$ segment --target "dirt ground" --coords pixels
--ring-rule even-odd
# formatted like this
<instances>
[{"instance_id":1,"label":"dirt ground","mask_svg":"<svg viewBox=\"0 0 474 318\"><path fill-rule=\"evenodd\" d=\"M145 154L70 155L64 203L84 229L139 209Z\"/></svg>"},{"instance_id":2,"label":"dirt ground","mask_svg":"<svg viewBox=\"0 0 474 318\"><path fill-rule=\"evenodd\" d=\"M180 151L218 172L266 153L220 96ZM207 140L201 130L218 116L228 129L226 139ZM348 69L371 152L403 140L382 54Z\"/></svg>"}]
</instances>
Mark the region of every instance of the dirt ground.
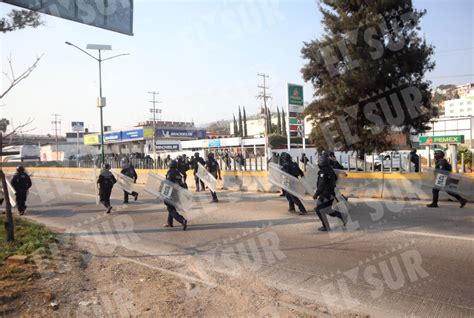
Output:
<instances>
[{"instance_id":1,"label":"dirt ground","mask_svg":"<svg viewBox=\"0 0 474 318\"><path fill-rule=\"evenodd\" d=\"M104 254L100 252L95 244L67 239L53 247L54 253L52 259L33 256L26 265L5 266L0 269L0 317L173 317L330 317L326 308L299 300L287 293L260 284L252 277L233 279L216 273L212 278L212 283L189 273L162 259L153 258L120 248L114 248L111 253ZM361 317L356 314L346 314L345 317Z\"/></svg>"}]
</instances>

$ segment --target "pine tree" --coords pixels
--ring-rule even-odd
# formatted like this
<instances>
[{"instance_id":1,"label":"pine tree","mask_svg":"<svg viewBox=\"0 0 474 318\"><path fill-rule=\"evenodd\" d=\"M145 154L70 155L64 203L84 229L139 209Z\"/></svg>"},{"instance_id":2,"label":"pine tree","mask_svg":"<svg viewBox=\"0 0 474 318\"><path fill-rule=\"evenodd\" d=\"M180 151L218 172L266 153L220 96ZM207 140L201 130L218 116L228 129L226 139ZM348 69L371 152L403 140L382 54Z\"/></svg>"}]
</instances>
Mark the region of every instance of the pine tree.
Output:
<instances>
[{"instance_id":1,"label":"pine tree","mask_svg":"<svg viewBox=\"0 0 474 318\"><path fill-rule=\"evenodd\" d=\"M242 137L243 137L243 126L241 110L240 105L239 107L238 122L239 136Z\"/></svg>"},{"instance_id":2,"label":"pine tree","mask_svg":"<svg viewBox=\"0 0 474 318\"><path fill-rule=\"evenodd\" d=\"M239 136L239 133L236 119L234 113L233 116L233 136L235 137Z\"/></svg>"},{"instance_id":3,"label":"pine tree","mask_svg":"<svg viewBox=\"0 0 474 318\"><path fill-rule=\"evenodd\" d=\"M281 120L282 122L282 135L286 136L287 134L286 119L286 115L284 110L282 110Z\"/></svg>"},{"instance_id":4,"label":"pine tree","mask_svg":"<svg viewBox=\"0 0 474 318\"><path fill-rule=\"evenodd\" d=\"M277 106L277 131L275 131L279 134L282 134L282 124L280 114L279 108Z\"/></svg>"},{"instance_id":5,"label":"pine tree","mask_svg":"<svg viewBox=\"0 0 474 318\"><path fill-rule=\"evenodd\" d=\"M243 132L244 137L248 137L247 127L247 123L246 112L245 107L243 107L243 118L244 130L244 134Z\"/></svg>"},{"instance_id":6,"label":"pine tree","mask_svg":"<svg viewBox=\"0 0 474 318\"><path fill-rule=\"evenodd\" d=\"M311 136L319 150L337 148L342 150L381 151L393 148L390 139L385 137L395 131L403 132L408 139L410 134L423 132L429 129L427 125L431 119L437 115L437 110L431 104L430 82L424 79L425 74L433 69L435 64L430 60L434 50L420 35L420 20L427 12L414 9L411 0L321 0L320 4L325 34L318 39L305 43L301 53L308 61L302 70L304 80L312 83L319 96L305 109L305 115L309 115L314 127Z\"/></svg>"}]
</instances>

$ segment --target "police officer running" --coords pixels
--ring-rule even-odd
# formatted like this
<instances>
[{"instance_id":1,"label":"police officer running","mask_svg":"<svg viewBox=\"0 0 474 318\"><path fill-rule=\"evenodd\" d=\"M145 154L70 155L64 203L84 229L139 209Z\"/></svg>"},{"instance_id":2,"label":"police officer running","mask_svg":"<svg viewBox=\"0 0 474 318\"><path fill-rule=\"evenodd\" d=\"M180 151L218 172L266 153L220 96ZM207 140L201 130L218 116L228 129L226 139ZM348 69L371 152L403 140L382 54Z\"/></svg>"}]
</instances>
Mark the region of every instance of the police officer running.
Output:
<instances>
[{"instance_id":1,"label":"police officer running","mask_svg":"<svg viewBox=\"0 0 474 318\"><path fill-rule=\"evenodd\" d=\"M282 170L287 173L297 178L299 177L303 177L304 175L303 171L299 167L297 163L293 162L290 154L286 153L282 153L281 158L282 156ZM285 196L288 201L289 205L288 212L295 212L295 203L298 207L301 215L307 214L306 210L300 199L286 191L285 192Z\"/></svg>"},{"instance_id":2,"label":"police officer running","mask_svg":"<svg viewBox=\"0 0 474 318\"><path fill-rule=\"evenodd\" d=\"M344 215L337 211L332 211L332 205L335 198L335 190L337 177L330 163L329 155L327 153L323 153L319 158L318 163L319 169L317 184L317 190L313 197L317 201L316 204L315 211L321 221L323 226L317 230L322 231L330 231L330 227L327 219L327 215L341 219L345 227L347 220L347 215Z\"/></svg>"},{"instance_id":3,"label":"police officer running","mask_svg":"<svg viewBox=\"0 0 474 318\"><path fill-rule=\"evenodd\" d=\"M176 207L164 201L168 211L168 217L167 222L163 227L173 227L173 219L182 224L183 231L185 231L187 227L187 220L181 215L177 212ZM184 188L187 188L182 179L182 176L178 169L178 162L175 160L171 160L168 166L169 169L166 175L166 179L174 183L175 183Z\"/></svg>"},{"instance_id":4,"label":"police officer running","mask_svg":"<svg viewBox=\"0 0 474 318\"><path fill-rule=\"evenodd\" d=\"M198 163L199 163L204 166L205 164L204 158L200 157L199 152L194 153L194 157L191 162L191 166L194 171L193 172L194 177L195 181L196 188L196 192L205 191L205 186L204 182L199 179L197 175L198 167Z\"/></svg>"},{"instance_id":5,"label":"police officer running","mask_svg":"<svg viewBox=\"0 0 474 318\"><path fill-rule=\"evenodd\" d=\"M110 164L105 164L99 175L97 182L99 186L99 193L100 201L106 209L106 213L109 214L112 209L110 202L110 198L113 186L117 181L116 179L110 170L111 168Z\"/></svg>"},{"instance_id":6,"label":"police officer running","mask_svg":"<svg viewBox=\"0 0 474 318\"><path fill-rule=\"evenodd\" d=\"M24 167L20 165L17 167L16 172L11 180L11 184L15 191L16 197L16 202L18 210L20 215L24 215L27 207L26 204L27 197L29 188L31 188L32 184L31 180L29 176L26 172Z\"/></svg>"},{"instance_id":7,"label":"police officer running","mask_svg":"<svg viewBox=\"0 0 474 318\"><path fill-rule=\"evenodd\" d=\"M206 162L206 167L209 172L217 179L222 180L221 175L221 171L218 163L215 159L214 157L214 153L209 153L208 155L208 159ZM210 190L212 197L212 203L217 203L218 201L217 194L211 190Z\"/></svg>"},{"instance_id":8,"label":"police officer running","mask_svg":"<svg viewBox=\"0 0 474 318\"><path fill-rule=\"evenodd\" d=\"M122 174L134 180L134 183L136 183L138 175L137 174L133 165L128 162L128 160L123 160L122 163L122 167L121 174ZM136 201L138 197L138 193L134 191L133 190L131 194L126 191L124 191L124 199L123 203L128 205L129 201L129 195L133 196L135 201Z\"/></svg>"},{"instance_id":9,"label":"police officer running","mask_svg":"<svg viewBox=\"0 0 474 318\"><path fill-rule=\"evenodd\" d=\"M452 167L445 158L444 159L445 154L444 152L440 150L436 150L434 154L434 156L436 163L435 170L452 171ZM432 208L438 208L438 202L440 189L434 188L432 190L433 198L432 203L427 205L427 207ZM457 199L460 203L460 208L464 207L468 201L459 195L455 193L448 191L446 191L448 194Z\"/></svg>"}]
</instances>

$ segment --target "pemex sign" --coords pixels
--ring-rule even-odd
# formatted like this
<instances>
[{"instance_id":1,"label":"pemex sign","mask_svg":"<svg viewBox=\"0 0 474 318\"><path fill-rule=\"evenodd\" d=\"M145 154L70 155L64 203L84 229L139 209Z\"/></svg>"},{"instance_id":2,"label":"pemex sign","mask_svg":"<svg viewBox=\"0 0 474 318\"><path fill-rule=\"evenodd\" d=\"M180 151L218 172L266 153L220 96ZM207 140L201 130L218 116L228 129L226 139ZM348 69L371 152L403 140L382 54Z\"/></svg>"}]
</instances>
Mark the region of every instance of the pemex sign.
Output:
<instances>
[{"instance_id":1,"label":"pemex sign","mask_svg":"<svg viewBox=\"0 0 474 318\"><path fill-rule=\"evenodd\" d=\"M459 144L464 143L464 135L452 135L450 136L421 136L419 139L420 144L428 145L435 144L445 143L446 144Z\"/></svg>"}]
</instances>

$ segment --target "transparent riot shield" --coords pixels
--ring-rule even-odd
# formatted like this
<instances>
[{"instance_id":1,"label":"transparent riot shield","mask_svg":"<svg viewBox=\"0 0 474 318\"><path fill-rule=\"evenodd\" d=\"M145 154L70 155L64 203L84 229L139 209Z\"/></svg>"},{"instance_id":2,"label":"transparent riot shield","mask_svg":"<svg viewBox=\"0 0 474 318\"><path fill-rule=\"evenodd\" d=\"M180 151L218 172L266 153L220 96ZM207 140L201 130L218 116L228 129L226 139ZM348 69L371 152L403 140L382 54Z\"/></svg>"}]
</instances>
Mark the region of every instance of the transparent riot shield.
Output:
<instances>
[{"instance_id":1,"label":"transparent riot shield","mask_svg":"<svg viewBox=\"0 0 474 318\"><path fill-rule=\"evenodd\" d=\"M306 189L301 180L281 170L280 166L274 163L269 163L269 181L270 183L283 189L289 193L303 200L306 192Z\"/></svg>"},{"instance_id":2,"label":"transparent riot shield","mask_svg":"<svg viewBox=\"0 0 474 318\"><path fill-rule=\"evenodd\" d=\"M316 192L316 188L319 170L318 166L311 163L307 163L305 176L301 179L300 179L308 194L312 195Z\"/></svg>"},{"instance_id":3,"label":"transparent riot shield","mask_svg":"<svg viewBox=\"0 0 474 318\"><path fill-rule=\"evenodd\" d=\"M350 206L349 203L346 198L342 195L340 191L336 188L335 191L335 199L333 202L332 209L336 211L338 211L342 213L348 214Z\"/></svg>"},{"instance_id":4,"label":"transparent riot shield","mask_svg":"<svg viewBox=\"0 0 474 318\"><path fill-rule=\"evenodd\" d=\"M197 176L203 183L211 189L211 191L215 192L217 188L217 181L216 179L202 164L198 163L198 167Z\"/></svg>"},{"instance_id":5,"label":"transparent riot shield","mask_svg":"<svg viewBox=\"0 0 474 318\"><path fill-rule=\"evenodd\" d=\"M474 198L474 178L468 176L463 174L455 173L449 171L433 169L427 169L426 171L427 175L424 176L423 181L423 185L428 185L439 190L460 195L464 197L470 198Z\"/></svg>"},{"instance_id":6,"label":"transparent riot shield","mask_svg":"<svg viewBox=\"0 0 474 318\"><path fill-rule=\"evenodd\" d=\"M16 192L10 182L5 178L8 190L10 203L11 207L15 207L16 205L15 194ZM5 196L3 194L3 196L5 200Z\"/></svg>"},{"instance_id":7,"label":"transparent riot shield","mask_svg":"<svg viewBox=\"0 0 474 318\"><path fill-rule=\"evenodd\" d=\"M99 205L99 190L97 182L99 175L97 167L94 167L94 175L95 177L93 181L92 182L94 189L94 191L96 199L96 205Z\"/></svg>"},{"instance_id":8,"label":"transparent riot shield","mask_svg":"<svg viewBox=\"0 0 474 318\"><path fill-rule=\"evenodd\" d=\"M112 172L114 175L117 181L116 185L121 189L126 192L131 193L134 191L134 180L131 178L125 175L120 173Z\"/></svg>"},{"instance_id":9,"label":"transparent riot shield","mask_svg":"<svg viewBox=\"0 0 474 318\"><path fill-rule=\"evenodd\" d=\"M149 172L145 189L145 191L154 196L164 201L169 204L175 206L179 210L187 212L191 211L192 207L193 197L191 192L175 183L168 180L163 176L156 174L152 172Z\"/></svg>"}]
</instances>

